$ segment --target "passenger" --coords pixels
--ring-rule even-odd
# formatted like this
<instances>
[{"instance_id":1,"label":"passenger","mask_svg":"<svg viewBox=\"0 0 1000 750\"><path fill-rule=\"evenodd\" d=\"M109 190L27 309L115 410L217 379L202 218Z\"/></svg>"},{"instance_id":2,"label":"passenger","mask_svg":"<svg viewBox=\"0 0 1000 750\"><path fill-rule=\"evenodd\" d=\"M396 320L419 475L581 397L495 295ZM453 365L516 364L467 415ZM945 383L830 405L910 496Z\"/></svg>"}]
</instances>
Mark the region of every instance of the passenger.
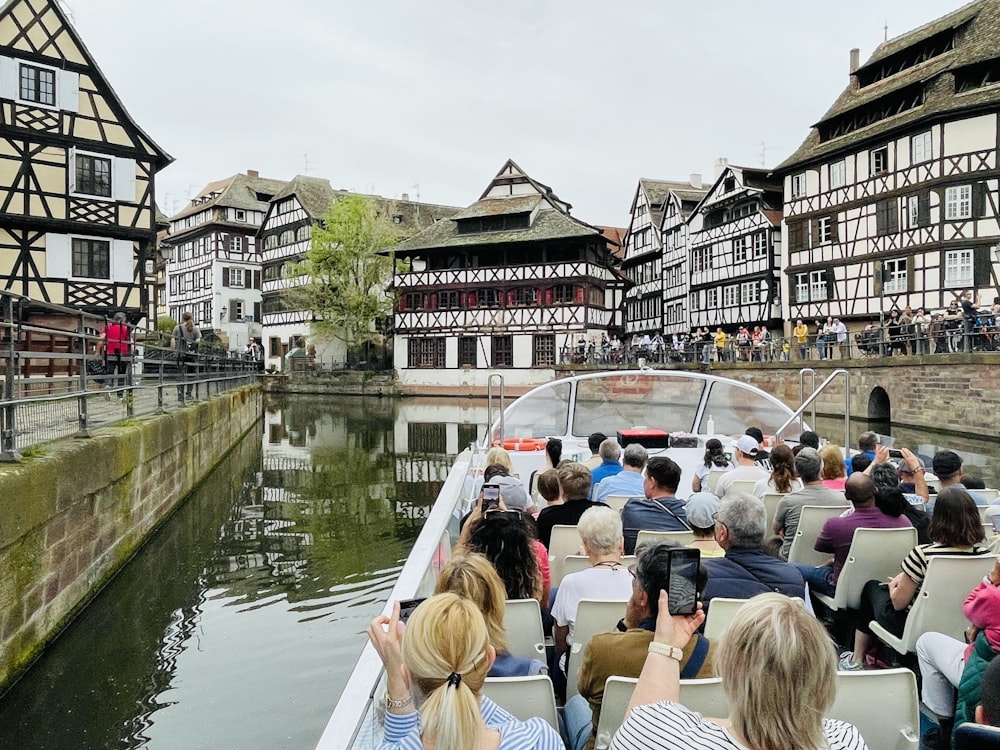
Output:
<instances>
[{"instance_id":1,"label":"passenger","mask_svg":"<svg viewBox=\"0 0 1000 750\"><path fill-rule=\"evenodd\" d=\"M675 495L681 476L681 469L673 460L667 457L657 456L647 462L644 486L644 497L630 499L623 508L621 514L624 529L625 547L626 554L634 554L637 536L640 530L667 531L690 531L685 517L684 502Z\"/></svg>"},{"instance_id":2,"label":"passenger","mask_svg":"<svg viewBox=\"0 0 1000 750\"><path fill-rule=\"evenodd\" d=\"M956 452L948 450L937 451L932 460L932 471L940 482L940 489L953 486L967 491L977 505L987 505L985 498L977 492L968 490L963 481L962 459Z\"/></svg>"},{"instance_id":3,"label":"passenger","mask_svg":"<svg viewBox=\"0 0 1000 750\"><path fill-rule=\"evenodd\" d=\"M708 492L697 492L690 496L685 505L686 520L691 527L695 539L687 546L699 549L701 558L710 558L721 557L725 556L725 551L715 539L715 516L720 508L720 502L717 496Z\"/></svg>"},{"instance_id":4,"label":"passenger","mask_svg":"<svg viewBox=\"0 0 1000 750\"><path fill-rule=\"evenodd\" d=\"M591 456L582 462L591 472L603 462L599 452L600 445L608 438L604 433L594 432L588 438L588 446L591 452Z\"/></svg>"},{"instance_id":5,"label":"passenger","mask_svg":"<svg viewBox=\"0 0 1000 750\"><path fill-rule=\"evenodd\" d=\"M722 442L716 438L709 438L705 444L705 452L703 462L699 463L692 479L692 492L698 492L709 489L708 480L711 470L724 471L732 470L735 466L724 453Z\"/></svg>"},{"instance_id":6,"label":"passenger","mask_svg":"<svg viewBox=\"0 0 1000 750\"><path fill-rule=\"evenodd\" d=\"M533 504L537 506L539 500L544 498L538 497L538 479L540 475L546 471L555 469L558 465L561 459L562 449L562 441L558 438L548 438L545 445L545 453L546 463L543 468L533 471L529 477L529 490L531 493Z\"/></svg>"},{"instance_id":7,"label":"passenger","mask_svg":"<svg viewBox=\"0 0 1000 750\"><path fill-rule=\"evenodd\" d=\"M858 453L851 457L849 462L852 474L856 472L863 472L873 463L866 453Z\"/></svg>"},{"instance_id":8,"label":"passenger","mask_svg":"<svg viewBox=\"0 0 1000 750\"><path fill-rule=\"evenodd\" d=\"M873 431L867 431L858 436L858 448L861 453L867 454L870 460L874 461L875 457L875 450L878 444L878 436ZM850 464L850 458L845 458L845 471L849 477L853 470Z\"/></svg>"},{"instance_id":9,"label":"passenger","mask_svg":"<svg viewBox=\"0 0 1000 750\"><path fill-rule=\"evenodd\" d=\"M822 485L832 490L843 492L847 475L843 453L840 448L832 443L829 443L819 450L819 455L822 461L821 473Z\"/></svg>"},{"instance_id":10,"label":"passenger","mask_svg":"<svg viewBox=\"0 0 1000 750\"><path fill-rule=\"evenodd\" d=\"M776 593L761 594L742 607L719 639L713 659L731 713L725 722L705 718L680 704L680 669L675 649L684 647L704 620L704 614L669 617L666 592L661 592L653 642L658 649L649 653L629 705L628 716L611 743L612 750L685 750L693 748L768 750L791 748L806 750L860 750L868 747L855 726L822 717L833 706L837 689L836 665L829 637L821 624L798 602Z\"/></svg>"},{"instance_id":11,"label":"passenger","mask_svg":"<svg viewBox=\"0 0 1000 750\"><path fill-rule=\"evenodd\" d=\"M757 464L756 459L758 452L758 443L754 438L748 435L742 435L733 443L736 467L719 478L715 492L720 498L724 500L734 481L751 481L755 482L769 477L769 472Z\"/></svg>"},{"instance_id":12,"label":"passenger","mask_svg":"<svg viewBox=\"0 0 1000 750\"><path fill-rule=\"evenodd\" d=\"M594 747L606 680L610 676L638 677L642 669L655 628L659 606L659 591L669 587L669 552L680 545L670 541L659 541L639 548L633 578L630 577L631 590L624 618L615 630L595 634L584 648L578 674L579 694L568 701L565 709L567 728L573 750L580 748L585 738L588 750ZM683 656L679 665L683 678L699 678L714 677L712 654L713 646L708 639L697 633L693 633L682 648ZM704 588L705 574L699 572L698 592Z\"/></svg>"},{"instance_id":13,"label":"passenger","mask_svg":"<svg viewBox=\"0 0 1000 750\"><path fill-rule=\"evenodd\" d=\"M896 636L902 636L909 608L919 591L927 568L928 558L937 555L955 555L986 556L992 553L984 544L984 533L978 510L968 491L952 486L938 492L936 507L928 529L932 544L916 546L901 563L902 571L887 584L874 580L869 581L863 589L854 641L854 650L842 652L839 666L841 670L861 670L873 635L868 623L874 620Z\"/></svg>"},{"instance_id":14,"label":"passenger","mask_svg":"<svg viewBox=\"0 0 1000 750\"><path fill-rule=\"evenodd\" d=\"M855 472L847 481L844 494L853 505L853 513L828 519L823 526L815 541L814 547L816 551L833 554L832 565L814 566L795 563L811 590L829 596L834 596L838 578L846 562L853 540L855 530L859 528L910 528L911 522L897 512L894 516L888 515L876 506L876 488L871 478L862 473Z\"/></svg>"},{"instance_id":15,"label":"passenger","mask_svg":"<svg viewBox=\"0 0 1000 750\"><path fill-rule=\"evenodd\" d=\"M991 571L973 590L963 604L963 614L972 624L966 634L969 645L942 633L926 632L915 641L922 682L921 696L923 703L938 717L938 729L933 729L922 738L922 745L931 750L951 748L951 731L963 722L979 720L976 708L980 701L980 681L988 664L992 663L1000 648L1000 559ZM959 693L956 711L956 689ZM1000 712L992 718L1000 719Z\"/></svg>"},{"instance_id":16,"label":"passenger","mask_svg":"<svg viewBox=\"0 0 1000 750\"><path fill-rule=\"evenodd\" d=\"M818 434L813 431L805 431L801 433L799 440L799 444L806 447L811 447L817 450L820 448L820 443Z\"/></svg>"},{"instance_id":17,"label":"passenger","mask_svg":"<svg viewBox=\"0 0 1000 750\"><path fill-rule=\"evenodd\" d=\"M494 677L527 676L547 673L547 668L542 660L517 657L510 653L504 623L506 603L506 593L503 583L492 564L482 555L471 553L454 557L444 567L438 577L435 594L451 592L474 603L483 615L489 635L489 640L496 652L496 659L487 676Z\"/></svg>"},{"instance_id":18,"label":"passenger","mask_svg":"<svg viewBox=\"0 0 1000 750\"><path fill-rule=\"evenodd\" d=\"M486 511L475 525L471 516L468 525L472 527L465 550L483 554L494 566L504 584L508 599L537 599L544 610L548 608L548 595L539 563L541 555L534 544L534 538L523 515L514 511Z\"/></svg>"},{"instance_id":19,"label":"passenger","mask_svg":"<svg viewBox=\"0 0 1000 750\"><path fill-rule=\"evenodd\" d=\"M619 514L609 507L598 506L588 509L582 516L577 527L581 538L584 552L588 556L591 567L565 576L559 585L551 610L556 663L563 678L567 671L567 663L563 656L572 645L579 602L583 599L614 600L626 600L632 592L632 578L621 561L623 550L622 526ZM559 686L564 687L566 681L562 679Z\"/></svg>"},{"instance_id":20,"label":"passenger","mask_svg":"<svg viewBox=\"0 0 1000 750\"><path fill-rule=\"evenodd\" d=\"M592 496L594 490L599 482L606 478L614 476L622 471L622 465L619 460L621 453L621 447L616 438L609 438L601 442L599 449L599 453L602 459L602 463L591 471L592 479Z\"/></svg>"},{"instance_id":21,"label":"passenger","mask_svg":"<svg viewBox=\"0 0 1000 750\"><path fill-rule=\"evenodd\" d=\"M591 472L584 464L575 462L564 463L557 470L563 503L552 507L547 507L540 512L537 521L539 539L547 549L551 540L551 528L556 525L576 525L584 512L594 504L590 501L591 483ZM606 507L605 503L597 503Z\"/></svg>"},{"instance_id":22,"label":"passenger","mask_svg":"<svg viewBox=\"0 0 1000 750\"><path fill-rule=\"evenodd\" d=\"M405 627L400 627L398 602L391 617L379 616L369 625L368 634L385 667L387 678L385 729L381 750L428 748L435 750L466 750L470 748L493 747L502 750L562 750L564 744L558 733L543 719L536 717L522 722L481 693L486 676L493 665L496 654L484 619L474 603L451 593L435 595L417 607Z\"/></svg>"},{"instance_id":23,"label":"passenger","mask_svg":"<svg viewBox=\"0 0 1000 750\"><path fill-rule=\"evenodd\" d=\"M898 474L892 464L874 464L870 475L875 484L875 504L877 508L887 515L894 518L905 517L917 531L918 544L927 544L932 543L928 534L930 517L921 505L915 505L909 502L906 497L898 488Z\"/></svg>"},{"instance_id":24,"label":"passenger","mask_svg":"<svg viewBox=\"0 0 1000 750\"><path fill-rule=\"evenodd\" d=\"M823 486L820 476L822 461L818 452L811 448L803 448L795 458L796 470L803 484L802 489L785 496L777 504L773 526L773 531L783 537L781 559L787 560L789 550L797 528L803 506L847 506L847 501L843 493L835 491Z\"/></svg>"},{"instance_id":25,"label":"passenger","mask_svg":"<svg viewBox=\"0 0 1000 750\"><path fill-rule=\"evenodd\" d=\"M610 495L618 495L630 497L643 495L644 478L642 474L648 459L647 449L639 443L630 443L622 452L623 470L599 482L594 491L594 500L602 502Z\"/></svg>"},{"instance_id":26,"label":"passenger","mask_svg":"<svg viewBox=\"0 0 1000 750\"><path fill-rule=\"evenodd\" d=\"M771 471L770 454L763 446L764 438L762 430L756 427L749 427L745 430L745 434L753 438L757 443L757 453L755 456L755 461L759 466L767 471Z\"/></svg>"},{"instance_id":27,"label":"passenger","mask_svg":"<svg viewBox=\"0 0 1000 750\"><path fill-rule=\"evenodd\" d=\"M753 493L756 497L761 498L766 494L771 493L787 494L802 489L802 483L796 476L794 466L794 457L792 451L787 445L782 444L777 446L771 451L770 460L772 469L770 477L758 481L754 488Z\"/></svg>"},{"instance_id":28,"label":"passenger","mask_svg":"<svg viewBox=\"0 0 1000 750\"><path fill-rule=\"evenodd\" d=\"M548 469L538 475L536 483L536 490L541 499L544 500L544 507L560 505L563 501L558 478L558 472L554 469Z\"/></svg>"},{"instance_id":29,"label":"passenger","mask_svg":"<svg viewBox=\"0 0 1000 750\"><path fill-rule=\"evenodd\" d=\"M704 607L708 610L711 599L717 596L732 598L746 599L761 593L777 591L804 600L805 587L801 573L795 567L764 552L763 544L766 527L766 513L763 503L749 494L739 493L723 500L715 519L715 538L726 552L725 557L704 560L702 566L708 577L703 596Z\"/></svg>"},{"instance_id":30,"label":"passenger","mask_svg":"<svg viewBox=\"0 0 1000 750\"><path fill-rule=\"evenodd\" d=\"M512 462L509 453L503 448L499 446L494 446L489 449L486 455L484 462L484 466L489 466L493 464L497 464L503 467L507 474L513 476L514 472Z\"/></svg>"}]
</instances>

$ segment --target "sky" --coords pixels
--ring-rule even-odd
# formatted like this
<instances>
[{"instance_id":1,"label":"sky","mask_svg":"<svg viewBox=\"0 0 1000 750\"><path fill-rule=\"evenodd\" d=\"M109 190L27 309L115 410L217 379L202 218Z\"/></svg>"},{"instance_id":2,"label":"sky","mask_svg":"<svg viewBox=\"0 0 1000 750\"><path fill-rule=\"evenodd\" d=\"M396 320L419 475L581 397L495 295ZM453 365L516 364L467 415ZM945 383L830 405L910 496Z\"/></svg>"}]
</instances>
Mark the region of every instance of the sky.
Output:
<instances>
[{"instance_id":1,"label":"sky","mask_svg":"<svg viewBox=\"0 0 1000 750\"><path fill-rule=\"evenodd\" d=\"M250 169L277 180L305 174L330 179L333 187L463 207L475 201L508 157L573 205L572 215L590 223L625 227L639 177L682 180L697 172L710 183L718 157L746 166L775 166L792 153L848 83L849 49L859 47L864 62L887 33L890 39L962 6L961 0L707 0L681 3L676 0L429 0L63 0L82 38L137 123L176 161L157 175L157 201L168 216L181 210L208 182Z\"/></svg>"}]
</instances>

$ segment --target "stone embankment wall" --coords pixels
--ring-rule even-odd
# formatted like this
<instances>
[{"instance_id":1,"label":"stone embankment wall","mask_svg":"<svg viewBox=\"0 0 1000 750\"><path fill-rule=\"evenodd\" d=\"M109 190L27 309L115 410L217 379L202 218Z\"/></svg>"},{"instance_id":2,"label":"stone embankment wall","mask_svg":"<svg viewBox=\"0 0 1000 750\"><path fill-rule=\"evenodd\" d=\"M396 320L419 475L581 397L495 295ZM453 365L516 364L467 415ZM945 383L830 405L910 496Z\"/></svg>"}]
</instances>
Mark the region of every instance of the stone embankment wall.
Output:
<instances>
[{"instance_id":1,"label":"stone embankment wall","mask_svg":"<svg viewBox=\"0 0 1000 750\"><path fill-rule=\"evenodd\" d=\"M329 395L356 395L393 396L400 395L396 387L391 373L343 370L321 371L298 371L288 374L264 375L264 389L270 393Z\"/></svg>"},{"instance_id":2,"label":"stone embankment wall","mask_svg":"<svg viewBox=\"0 0 1000 750\"><path fill-rule=\"evenodd\" d=\"M0 690L18 675L140 547L154 530L262 416L262 389L248 386L171 413L100 431L89 439L59 441L42 447L41 454L12 465L0 465Z\"/></svg>"}]
</instances>

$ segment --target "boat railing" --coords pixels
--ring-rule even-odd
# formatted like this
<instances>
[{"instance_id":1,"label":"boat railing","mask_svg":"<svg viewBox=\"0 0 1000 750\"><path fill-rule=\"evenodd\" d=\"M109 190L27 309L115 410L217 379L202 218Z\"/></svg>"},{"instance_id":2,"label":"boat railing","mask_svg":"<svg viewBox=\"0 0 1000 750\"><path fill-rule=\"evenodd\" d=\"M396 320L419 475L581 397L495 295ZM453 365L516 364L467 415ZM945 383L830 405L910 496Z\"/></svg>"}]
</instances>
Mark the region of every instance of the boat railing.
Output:
<instances>
[{"instance_id":1,"label":"boat railing","mask_svg":"<svg viewBox=\"0 0 1000 750\"><path fill-rule=\"evenodd\" d=\"M498 383L499 419L499 433L501 440L505 434L504 431L504 414L505 408L504 379L502 373L494 372L488 376L487 383L487 421L485 433L487 437L487 446L492 440L490 430L494 422L494 397L493 390L495 379Z\"/></svg>"},{"instance_id":2,"label":"boat railing","mask_svg":"<svg viewBox=\"0 0 1000 750\"><path fill-rule=\"evenodd\" d=\"M836 369L807 397L793 413L775 432L775 439L778 440L786 429L794 422L800 419L807 407L814 404L816 400L838 377L843 376L844 380L844 444L845 448L850 445L850 372L845 369Z\"/></svg>"},{"instance_id":3,"label":"boat railing","mask_svg":"<svg viewBox=\"0 0 1000 750\"><path fill-rule=\"evenodd\" d=\"M471 452L465 451L456 460L404 565L383 609L383 614L389 615L396 600L432 595L437 573L450 556L454 538L457 534L458 518L457 512L467 495L466 481L471 467ZM374 748L379 744L381 729L377 712L383 683L384 670L378 655L370 643L366 643L317 745L317 750L354 750Z\"/></svg>"},{"instance_id":4,"label":"boat railing","mask_svg":"<svg viewBox=\"0 0 1000 750\"><path fill-rule=\"evenodd\" d=\"M802 404L805 398L805 380L808 375L809 379L809 393L816 391L816 372L812 367L801 368L798 375L799 379L799 403ZM815 428L816 422L816 406L814 401L812 405L811 416L811 420L810 424Z\"/></svg>"}]
</instances>

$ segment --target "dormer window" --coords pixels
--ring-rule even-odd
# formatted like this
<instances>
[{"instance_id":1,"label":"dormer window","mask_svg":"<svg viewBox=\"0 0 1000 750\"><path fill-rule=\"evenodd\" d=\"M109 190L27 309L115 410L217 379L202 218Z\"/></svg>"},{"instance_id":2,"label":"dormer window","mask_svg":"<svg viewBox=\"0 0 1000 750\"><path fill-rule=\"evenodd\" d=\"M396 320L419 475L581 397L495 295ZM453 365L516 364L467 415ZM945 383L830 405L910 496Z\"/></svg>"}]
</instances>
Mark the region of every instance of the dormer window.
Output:
<instances>
[{"instance_id":1,"label":"dormer window","mask_svg":"<svg viewBox=\"0 0 1000 750\"><path fill-rule=\"evenodd\" d=\"M20 71L19 98L24 101L55 107L56 103L56 74L54 70L26 64L20 64Z\"/></svg>"}]
</instances>

